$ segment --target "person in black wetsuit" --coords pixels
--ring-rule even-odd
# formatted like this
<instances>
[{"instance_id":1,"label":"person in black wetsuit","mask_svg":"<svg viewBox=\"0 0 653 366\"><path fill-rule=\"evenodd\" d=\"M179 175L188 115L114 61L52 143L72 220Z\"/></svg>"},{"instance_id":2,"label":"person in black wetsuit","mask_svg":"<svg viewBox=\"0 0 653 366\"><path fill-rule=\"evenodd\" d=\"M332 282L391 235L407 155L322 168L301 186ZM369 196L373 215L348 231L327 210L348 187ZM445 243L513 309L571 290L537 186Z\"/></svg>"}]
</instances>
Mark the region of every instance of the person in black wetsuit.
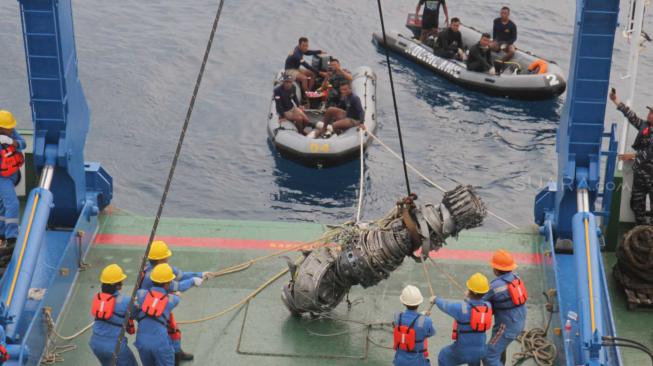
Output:
<instances>
[{"instance_id":1,"label":"person in black wetsuit","mask_svg":"<svg viewBox=\"0 0 653 366\"><path fill-rule=\"evenodd\" d=\"M442 6L445 16L445 26L449 26L449 19L447 6L445 0L419 0L415 13L415 18L418 18L421 7L424 5L424 10L422 18L420 41L423 43L427 40L429 36L437 34L439 25L439 10Z\"/></svg>"},{"instance_id":2,"label":"person in black wetsuit","mask_svg":"<svg viewBox=\"0 0 653 366\"><path fill-rule=\"evenodd\" d=\"M273 95L274 95L276 110L280 121L288 120L294 123L300 133L304 135L304 129L309 123L309 119L303 111L296 93L296 89L294 83L295 78L291 75L284 75L282 84L275 87Z\"/></svg>"},{"instance_id":3,"label":"person in black wetsuit","mask_svg":"<svg viewBox=\"0 0 653 366\"><path fill-rule=\"evenodd\" d=\"M455 57L460 60L463 60L464 55L462 37L459 30L460 26L460 19L455 17L451 19L450 27L440 32L434 46L434 54L442 58L451 59Z\"/></svg>"},{"instance_id":4,"label":"person in black wetsuit","mask_svg":"<svg viewBox=\"0 0 653 366\"><path fill-rule=\"evenodd\" d=\"M340 84L340 96L341 94L340 104L336 107L329 107L323 116L324 122L318 122L316 127L321 130L316 137L318 137L328 130L339 134L352 127L358 126L364 122L365 112L359 97L353 93L352 87L350 82L346 81Z\"/></svg>"},{"instance_id":5,"label":"person in black wetsuit","mask_svg":"<svg viewBox=\"0 0 653 366\"><path fill-rule=\"evenodd\" d=\"M340 85L344 82L352 82L352 74L347 70L341 67L339 60L335 58L331 58L327 72L327 74L321 87L322 90L328 90L327 106L337 106L340 102Z\"/></svg>"},{"instance_id":6,"label":"person in black wetsuit","mask_svg":"<svg viewBox=\"0 0 653 366\"><path fill-rule=\"evenodd\" d=\"M616 105L618 110L622 112L632 126L639 130L632 147L637 152L634 154L624 154L619 157L620 160L634 160L633 171L634 174L633 179L631 199L630 204L635 216L636 225L650 225L651 223L646 211L646 204L647 198L653 202L653 107L649 106L647 108L649 112L646 119L639 118L630 108L620 101L613 89L609 96L610 100Z\"/></svg>"},{"instance_id":7,"label":"person in black wetsuit","mask_svg":"<svg viewBox=\"0 0 653 366\"><path fill-rule=\"evenodd\" d=\"M469 71L482 72L486 72L494 75L494 68L492 62L491 51L489 46L491 41L489 33L483 33L479 42L470 49L467 61L467 68Z\"/></svg>"},{"instance_id":8,"label":"person in black wetsuit","mask_svg":"<svg viewBox=\"0 0 653 366\"><path fill-rule=\"evenodd\" d=\"M304 91L313 90L315 79L318 74L323 76L326 74L318 70L303 59L305 55L309 56L322 54L323 50L309 50L309 41L305 36L298 39L298 44L294 49L287 57L285 61L285 73L294 77L300 82Z\"/></svg>"},{"instance_id":9,"label":"person in black wetsuit","mask_svg":"<svg viewBox=\"0 0 653 366\"><path fill-rule=\"evenodd\" d=\"M495 52L503 51L505 54L501 61L506 62L513 58L516 50L514 44L517 39L517 27L515 23L510 20L510 9L505 6L501 8L500 17L495 19L493 23L493 41L490 48Z\"/></svg>"}]
</instances>

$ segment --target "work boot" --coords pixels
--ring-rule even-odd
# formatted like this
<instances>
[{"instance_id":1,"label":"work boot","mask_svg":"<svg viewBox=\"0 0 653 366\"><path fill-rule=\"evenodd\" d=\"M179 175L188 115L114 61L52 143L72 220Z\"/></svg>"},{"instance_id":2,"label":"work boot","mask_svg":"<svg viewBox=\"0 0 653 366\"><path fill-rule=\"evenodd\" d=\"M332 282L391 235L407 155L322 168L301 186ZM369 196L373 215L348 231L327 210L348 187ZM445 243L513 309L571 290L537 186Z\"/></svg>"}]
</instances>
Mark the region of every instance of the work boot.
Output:
<instances>
[{"instance_id":1,"label":"work boot","mask_svg":"<svg viewBox=\"0 0 653 366\"><path fill-rule=\"evenodd\" d=\"M177 360L178 357L179 361L191 361L194 359L194 355L186 352L182 350L181 351L175 354L175 359Z\"/></svg>"}]
</instances>

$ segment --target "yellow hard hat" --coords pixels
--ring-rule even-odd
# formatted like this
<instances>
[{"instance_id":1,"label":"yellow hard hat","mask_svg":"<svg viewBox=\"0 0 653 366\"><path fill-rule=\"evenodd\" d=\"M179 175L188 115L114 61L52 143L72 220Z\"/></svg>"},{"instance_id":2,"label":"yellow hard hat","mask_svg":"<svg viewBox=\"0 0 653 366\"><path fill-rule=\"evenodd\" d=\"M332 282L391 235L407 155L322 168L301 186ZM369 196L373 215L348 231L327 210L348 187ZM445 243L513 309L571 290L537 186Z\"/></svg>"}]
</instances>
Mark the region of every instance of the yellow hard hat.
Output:
<instances>
[{"instance_id":1,"label":"yellow hard hat","mask_svg":"<svg viewBox=\"0 0 653 366\"><path fill-rule=\"evenodd\" d=\"M172 255L172 253L165 242L161 240L152 241L152 245L148 255L148 259L153 260L160 260L168 258Z\"/></svg>"},{"instance_id":2,"label":"yellow hard hat","mask_svg":"<svg viewBox=\"0 0 653 366\"><path fill-rule=\"evenodd\" d=\"M473 292L479 294L483 294L487 293L490 289L489 281L488 281L487 277L480 273L475 273L467 280L466 284L468 289Z\"/></svg>"},{"instance_id":3,"label":"yellow hard hat","mask_svg":"<svg viewBox=\"0 0 653 366\"><path fill-rule=\"evenodd\" d=\"M11 129L15 128L17 124L16 120L11 112L10 112L6 110L0 110L0 128Z\"/></svg>"},{"instance_id":4,"label":"yellow hard hat","mask_svg":"<svg viewBox=\"0 0 653 366\"><path fill-rule=\"evenodd\" d=\"M103 269L101 273L100 280L103 284L115 284L121 282L127 278L127 277L120 266L116 264L110 264Z\"/></svg>"},{"instance_id":5,"label":"yellow hard hat","mask_svg":"<svg viewBox=\"0 0 653 366\"><path fill-rule=\"evenodd\" d=\"M155 266L150 275L151 280L156 283L167 283L172 281L176 277L172 268L169 264L163 263Z\"/></svg>"}]
</instances>

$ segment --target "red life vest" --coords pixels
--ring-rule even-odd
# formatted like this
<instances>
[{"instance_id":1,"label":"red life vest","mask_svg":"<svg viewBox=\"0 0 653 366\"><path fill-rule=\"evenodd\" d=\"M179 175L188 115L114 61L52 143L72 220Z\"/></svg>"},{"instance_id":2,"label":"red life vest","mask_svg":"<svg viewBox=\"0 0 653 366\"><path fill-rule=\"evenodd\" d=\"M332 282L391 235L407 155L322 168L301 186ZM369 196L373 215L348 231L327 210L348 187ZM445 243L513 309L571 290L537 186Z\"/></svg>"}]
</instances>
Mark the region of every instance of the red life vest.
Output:
<instances>
[{"instance_id":1,"label":"red life vest","mask_svg":"<svg viewBox=\"0 0 653 366\"><path fill-rule=\"evenodd\" d=\"M458 330L459 321L454 320L452 328L452 340L457 341L459 333L483 333L492 327L492 319L493 311L488 305L471 305L470 318L470 322L466 323L460 322L460 324L469 325L471 330Z\"/></svg>"},{"instance_id":2,"label":"red life vest","mask_svg":"<svg viewBox=\"0 0 653 366\"><path fill-rule=\"evenodd\" d=\"M5 145L0 151L0 175L4 177L8 177L14 174L21 168L24 163L24 156L21 152L17 150L15 146L11 145Z\"/></svg>"},{"instance_id":3,"label":"red life vest","mask_svg":"<svg viewBox=\"0 0 653 366\"><path fill-rule=\"evenodd\" d=\"M97 320L109 320L113 316L115 305L115 296L112 294L102 293L98 293L93 299L91 310L91 315Z\"/></svg>"},{"instance_id":4,"label":"red life vest","mask_svg":"<svg viewBox=\"0 0 653 366\"><path fill-rule=\"evenodd\" d=\"M112 294L102 293L98 293L93 300L91 310L91 314L96 320L103 321L121 328L123 326L122 322L114 322L110 321L111 317L114 316L125 319L125 314L114 313L115 305L115 301L116 297ZM135 334L135 325L133 319L129 319L126 331L129 334Z\"/></svg>"},{"instance_id":5,"label":"red life vest","mask_svg":"<svg viewBox=\"0 0 653 366\"><path fill-rule=\"evenodd\" d=\"M514 304L514 307L520 306L525 304L528 298L528 294L524 282L518 277L516 275L514 280L510 282L505 281L507 284L507 289L513 304Z\"/></svg>"},{"instance_id":6,"label":"red life vest","mask_svg":"<svg viewBox=\"0 0 653 366\"><path fill-rule=\"evenodd\" d=\"M401 350L406 352L415 353L416 340L416 334L414 328L414 324L421 315L417 316L409 325L401 325L401 313L399 316L399 323L394 325L393 336L393 346L394 350ZM429 357L428 348L428 340L424 338L424 348L421 352L425 357Z\"/></svg>"},{"instance_id":7,"label":"red life vest","mask_svg":"<svg viewBox=\"0 0 653 366\"><path fill-rule=\"evenodd\" d=\"M168 295L157 291L149 290L143 302L141 309L147 316L157 318L162 316L164 312L168 302Z\"/></svg>"},{"instance_id":8,"label":"red life vest","mask_svg":"<svg viewBox=\"0 0 653 366\"><path fill-rule=\"evenodd\" d=\"M173 313L170 313L170 316L167 327L168 329L168 333L172 341L180 341L181 339L181 332L176 323Z\"/></svg>"},{"instance_id":9,"label":"red life vest","mask_svg":"<svg viewBox=\"0 0 653 366\"><path fill-rule=\"evenodd\" d=\"M0 345L0 359L3 363L9 360L10 356L5 346L1 344Z\"/></svg>"}]
</instances>

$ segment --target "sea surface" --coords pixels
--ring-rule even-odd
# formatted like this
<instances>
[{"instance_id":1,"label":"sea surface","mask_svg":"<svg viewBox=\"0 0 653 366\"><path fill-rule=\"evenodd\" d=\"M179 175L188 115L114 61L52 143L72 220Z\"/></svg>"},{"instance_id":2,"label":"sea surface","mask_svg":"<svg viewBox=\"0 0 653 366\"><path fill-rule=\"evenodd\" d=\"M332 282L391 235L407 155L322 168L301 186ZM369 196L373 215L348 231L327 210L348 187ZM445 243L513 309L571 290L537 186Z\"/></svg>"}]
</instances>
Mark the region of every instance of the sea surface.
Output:
<instances>
[{"instance_id":1,"label":"sea surface","mask_svg":"<svg viewBox=\"0 0 653 366\"><path fill-rule=\"evenodd\" d=\"M301 35L309 37L312 46L339 58L347 69L368 64L378 75L378 136L396 150L399 146L384 54L371 43L372 33L381 29L375 0L266 0L227 0L164 215L178 217L304 221L335 223L352 219L356 212L360 170L358 160L336 168L319 170L306 168L280 158L268 141L265 124L271 98L272 79ZM120 1L74 0L74 15L80 74L93 115L85 152L87 160L101 161L115 180L114 206L140 215L154 215L159 201L217 6L219 1L124 0ZM522 227L532 223L533 195L555 175L555 135L565 95L553 101L525 102L493 98L454 86L409 61L393 57L391 61L408 161L439 184L451 189L458 183L475 185L490 209ZM509 5L519 30L518 46L558 62L567 71L570 59L575 7L575 1L528 1L458 0L449 2L449 15L460 17L464 23L489 31L501 5ZM12 0L0 2L0 108L12 109L25 129L31 126L18 3ZM374 143L366 152L363 219L373 219L385 213L406 192L400 162ZM642 53L635 109L643 115L646 103L653 103L653 92L650 88L653 45ZM385 1L384 12L387 29L408 32L404 27L406 14L414 11L417 0ZM613 84L623 95L626 91L625 69L628 45L621 35L617 36L612 75ZM439 201L440 193L411 172L411 185L422 201ZM609 104L606 123L622 120ZM504 224L488 218L487 227L494 229L506 228Z\"/></svg>"}]
</instances>

